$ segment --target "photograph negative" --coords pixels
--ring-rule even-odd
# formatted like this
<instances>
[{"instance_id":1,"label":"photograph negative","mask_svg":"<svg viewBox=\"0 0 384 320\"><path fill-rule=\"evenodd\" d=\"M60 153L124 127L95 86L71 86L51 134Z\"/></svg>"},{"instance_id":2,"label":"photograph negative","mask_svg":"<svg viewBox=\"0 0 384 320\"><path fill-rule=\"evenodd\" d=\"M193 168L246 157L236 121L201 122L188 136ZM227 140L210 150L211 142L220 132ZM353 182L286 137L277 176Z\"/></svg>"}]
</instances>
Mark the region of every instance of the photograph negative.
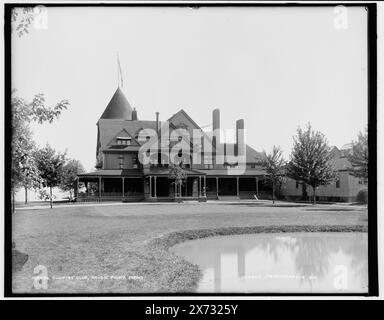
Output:
<instances>
[{"instance_id":1,"label":"photograph negative","mask_svg":"<svg viewBox=\"0 0 384 320\"><path fill-rule=\"evenodd\" d=\"M30 3L6 6L6 92L9 99L5 109L7 139L5 213L9 230L8 295L174 295L370 295L375 294L376 202L376 151L375 46L372 25L376 5L304 5L188 4L146 5L77 3L34 5Z\"/></svg>"}]
</instances>

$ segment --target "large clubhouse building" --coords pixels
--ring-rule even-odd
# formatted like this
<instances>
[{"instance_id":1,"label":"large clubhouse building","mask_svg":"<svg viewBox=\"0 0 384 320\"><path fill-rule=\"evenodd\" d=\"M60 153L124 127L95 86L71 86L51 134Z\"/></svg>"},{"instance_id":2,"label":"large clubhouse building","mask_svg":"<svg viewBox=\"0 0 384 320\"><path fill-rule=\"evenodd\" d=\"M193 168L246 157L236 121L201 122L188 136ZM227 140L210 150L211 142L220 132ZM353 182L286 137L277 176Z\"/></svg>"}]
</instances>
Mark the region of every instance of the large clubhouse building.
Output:
<instances>
[{"instance_id":1,"label":"large clubhouse building","mask_svg":"<svg viewBox=\"0 0 384 320\"><path fill-rule=\"evenodd\" d=\"M212 129L218 134L210 135L201 129L197 123L183 110L178 111L165 122L159 122L159 113L154 114L154 120L139 120L137 110L130 105L119 86L97 123L96 171L78 175L76 192L78 201L106 201L110 200L133 201L145 200L150 201L172 200L178 198L199 200L214 199L236 199L262 197L269 193L264 182L265 173L260 163L265 155L244 144L244 119L236 120L236 142L231 144L220 141L220 113L218 109L213 110ZM172 166L169 160L172 152L177 146L181 146L177 156L181 160L177 163L181 168L184 179L180 192L175 186L175 179L171 172ZM197 133L201 132L201 139L203 145L210 143L210 148L199 148L191 138ZM150 161L145 162L140 161L140 154L149 155ZM229 160L233 156L239 155L241 149L242 156L237 161ZM155 152L148 148L150 144L160 146ZM189 150L182 148L183 144L189 146ZM170 144L164 144L162 140L167 140ZM197 154L202 161L196 161ZM175 137L174 131L181 136Z\"/></svg>"},{"instance_id":2,"label":"large clubhouse building","mask_svg":"<svg viewBox=\"0 0 384 320\"><path fill-rule=\"evenodd\" d=\"M139 120L137 110L130 105L119 86L97 123L96 171L78 175L75 191L77 201L171 201L178 199L204 201L208 199L271 199L271 188L265 179L266 173L261 165L266 153L258 152L245 143L244 119L236 120L236 143L223 143L220 138L220 110L214 109L212 115L212 132L206 132L182 109L163 122L159 122L159 112L154 113L154 120ZM367 182L352 176L350 172L351 165L347 159L348 147L339 149L334 147L331 152L333 156L332 160L339 177L335 183L319 187L317 193L317 201L340 201L355 202L359 192L367 188ZM291 179L286 179L282 186L276 190L276 196L281 199L297 201L303 199L302 183ZM172 167L177 164L183 175L183 184L177 189ZM201 144L192 139L196 133L200 134ZM312 188L307 186L308 197L312 195ZM176 149L176 156L172 159L172 152ZM143 156L147 156L148 161L142 161Z\"/></svg>"}]
</instances>

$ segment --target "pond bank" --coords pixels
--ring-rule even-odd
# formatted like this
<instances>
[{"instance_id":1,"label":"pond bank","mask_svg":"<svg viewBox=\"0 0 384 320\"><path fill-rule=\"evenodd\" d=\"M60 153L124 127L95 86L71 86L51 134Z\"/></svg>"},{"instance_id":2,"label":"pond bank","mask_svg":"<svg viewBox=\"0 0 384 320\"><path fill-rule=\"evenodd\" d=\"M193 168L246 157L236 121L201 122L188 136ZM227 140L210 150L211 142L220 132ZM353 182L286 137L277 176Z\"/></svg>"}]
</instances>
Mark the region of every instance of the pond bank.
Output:
<instances>
[{"instance_id":1,"label":"pond bank","mask_svg":"<svg viewBox=\"0 0 384 320\"><path fill-rule=\"evenodd\" d=\"M163 252L164 256L175 256L178 261L180 269L186 268L186 275L178 274L179 282L178 280L177 292L183 292L188 293L195 292L199 281L202 277L202 273L198 266L176 256L168 250L177 244L187 241L205 238L209 237L238 235L264 233L268 233L317 232L367 232L368 230L367 225L318 225L314 226L308 225L281 225L277 226L260 226L219 228L209 229L189 230L174 232L162 236L150 241L149 245L158 250ZM169 283L169 287L173 287L173 284Z\"/></svg>"}]
</instances>

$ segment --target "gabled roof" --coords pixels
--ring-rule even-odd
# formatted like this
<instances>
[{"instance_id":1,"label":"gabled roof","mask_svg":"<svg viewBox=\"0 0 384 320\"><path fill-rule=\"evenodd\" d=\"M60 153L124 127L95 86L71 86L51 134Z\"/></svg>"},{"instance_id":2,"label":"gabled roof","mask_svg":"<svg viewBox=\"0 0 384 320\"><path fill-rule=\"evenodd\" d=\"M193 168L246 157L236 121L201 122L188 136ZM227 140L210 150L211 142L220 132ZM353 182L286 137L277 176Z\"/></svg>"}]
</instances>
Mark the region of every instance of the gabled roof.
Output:
<instances>
[{"instance_id":1,"label":"gabled roof","mask_svg":"<svg viewBox=\"0 0 384 320\"><path fill-rule=\"evenodd\" d=\"M132 120L132 108L129 103L119 86L108 104L102 115L100 119L113 119Z\"/></svg>"},{"instance_id":2,"label":"gabled roof","mask_svg":"<svg viewBox=\"0 0 384 320\"><path fill-rule=\"evenodd\" d=\"M180 109L177 113L173 114L168 120L170 123L174 123L172 121L177 115L181 114L187 119L194 125L196 129L198 129L202 130L198 124L182 109Z\"/></svg>"},{"instance_id":3,"label":"gabled roof","mask_svg":"<svg viewBox=\"0 0 384 320\"><path fill-rule=\"evenodd\" d=\"M117 139L120 138L131 138L131 146L134 145L138 146L139 145L138 141L134 138L134 136L128 133L126 129L123 129L117 134L115 136L108 144L110 146L114 146L114 147L118 146L116 142ZM128 145L126 145L119 145L119 147L124 147Z\"/></svg>"},{"instance_id":4,"label":"gabled roof","mask_svg":"<svg viewBox=\"0 0 384 320\"><path fill-rule=\"evenodd\" d=\"M128 121L124 120L112 119L100 119L98 123L100 135L99 134L100 144L101 150L111 149L107 147L111 140L123 130L125 130L131 137L135 137L138 131L143 128L156 130L156 121L132 120ZM134 146L126 146L127 150ZM138 142L139 144L143 144L139 141Z\"/></svg>"}]
</instances>

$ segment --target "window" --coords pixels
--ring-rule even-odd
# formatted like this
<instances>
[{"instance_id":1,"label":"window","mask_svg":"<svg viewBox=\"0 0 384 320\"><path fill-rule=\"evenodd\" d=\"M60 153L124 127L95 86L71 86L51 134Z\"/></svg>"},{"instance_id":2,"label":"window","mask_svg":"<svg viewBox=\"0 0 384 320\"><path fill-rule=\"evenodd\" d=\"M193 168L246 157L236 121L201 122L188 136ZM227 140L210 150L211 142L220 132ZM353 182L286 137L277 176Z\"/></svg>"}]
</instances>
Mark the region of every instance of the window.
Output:
<instances>
[{"instance_id":1,"label":"window","mask_svg":"<svg viewBox=\"0 0 384 320\"><path fill-rule=\"evenodd\" d=\"M340 180L339 178L336 182L336 188L340 188Z\"/></svg>"},{"instance_id":2,"label":"window","mask_svg":"<svg viewBox=\"0 0 384 320\"><path fill-rule=\"evenodd\" d=\"M124 163L124 156L123 155L119 155L118 157L119 161L119 168L122 169L123 169Z\"/></svg>"},{"instance_id":3,"label":"window","mask_svg":"<svg viewBox=\"0 0 384 320\"><path fill-rule=\"evenodd\" d=\"M178 152L178 157L182 157L182 150L181 148Z\"/></svg>"},{"instance_id":4,"label":"window","mask_svg":"<svg viewBox=\"0 0 384 320\"><path fill-rule=\"evenodd\" d=\"M131 137L118 137L116 138L117 144L118 145L130 145L131 143Z\"/></svg>"},{"instance_id":5,"label":"window","mask_svg":"<svg viewBox=\"0 0 384 320\"><path fill-rule=\"evenodd\" d=\"M251 168L256 168L256 164L254 163L252 163L251 166Z\"/></svg>"}]
</instances>

